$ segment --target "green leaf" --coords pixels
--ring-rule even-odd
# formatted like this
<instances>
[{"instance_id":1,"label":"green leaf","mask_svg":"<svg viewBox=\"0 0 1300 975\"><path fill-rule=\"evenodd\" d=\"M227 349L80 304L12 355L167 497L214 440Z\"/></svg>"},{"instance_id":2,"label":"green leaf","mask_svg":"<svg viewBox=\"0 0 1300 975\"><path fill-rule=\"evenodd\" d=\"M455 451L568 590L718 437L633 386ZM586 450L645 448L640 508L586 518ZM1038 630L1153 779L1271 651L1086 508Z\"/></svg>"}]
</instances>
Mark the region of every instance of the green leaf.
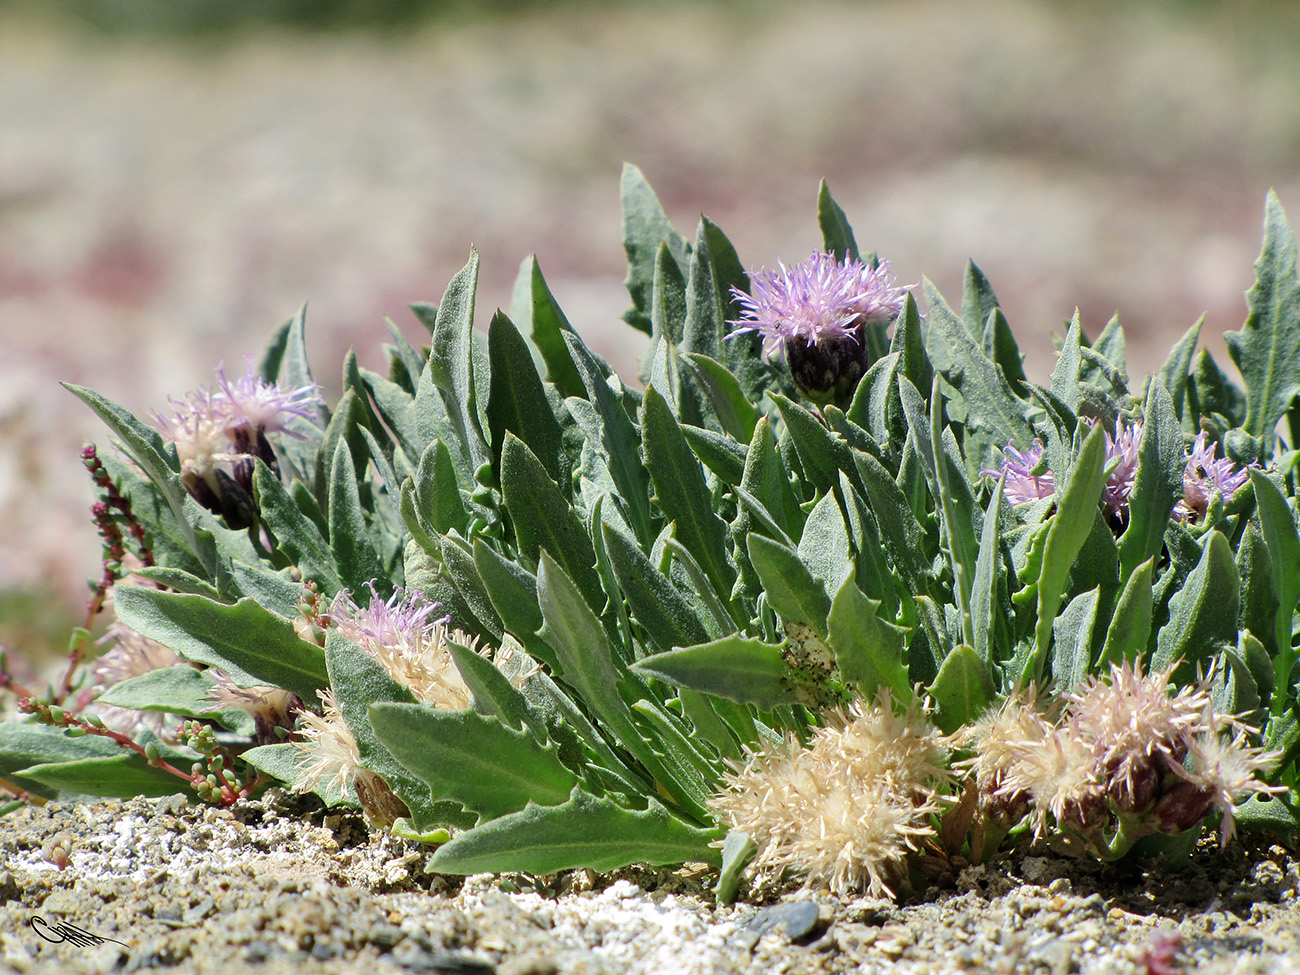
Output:
<instances>
[{"instance_id":1,"label":"green leaf","mask_svg":"<svg viewBox=\"0 0 1300 975\"><path fill-rule=\"evenodd\" d=\"M442 395L447 417L456 433L457 442L464 446L473 471L492 460L480 423L475 374L473 332L473 320L479 260L476 251L472 251L468 263L452 278L438 308L426 372Z\"/></svg>"},{"instance_id":2,"label":"green leaf","mask_svg":"<svg viewBox=\"0 0 1300 975\"><path fill-rule=\"evenodd\" d=\"M536 562L540 550L545 549L578 585L585 599L593 605L604 606L604 594L596 568L595 552L584 525L540 462L525 443L507 431L504 439L500 475L505 504L511 515L520 550L531 561Z\"/></svg>"},{"instance_id":3,"label":"green leaf","mask_svg":"<svg viewBox=\"0 0 1300 975\"><path fill-rule=\"evenodd\" d=\"M1233 646L1236 642L1239 601L1239 583L1232 551L1227 539L1219 531L1211 531L1203 542L1203 554L1195 569L1189 574L1182 588L1171 597L1169 603L1169 621L1158 633L1152 668L1159 669L1178 662L1179 682L1190 679L1198 664L1207 665L1223 645Z\"/></svg>"},{"instance_id":4,"label":"green leaf","mask_svg":"<svg viewBox=\"0 0 1300 975\"><path fill-rule=\"evenodd\" d=\"M686 310L682 341L683 349L693 353L702 353L717 360L724 355L723 340L730 330L727 320L741 317L730 289L747 287L748 279L734 248L721 229L703 216L697 229L686 287ZM737 372L754 372L753 368Z\"/></svg>"},{"instance_id":5,"label":"green leaf","mask_svg":"<svg viewBox=\"0 0 1300 975\"><path fill-rule=\"evenodd\" d=\"M621 184L623 239L628 261L628 271L625 283L632 300L632 306L623 316L625 322L648 334L652 333L651 312L655 264L661 245L665 245L675 261L682 276L686 275L690 249L688 243L671 225L659 201L639 169L629 164L624 165Z\"/></svg>"},{"instance_id":6,"label":"green leaf","mask_svg":"<svg viewBox=\"0 0 1300 975\"><path fill-rule=\"evenodd\" d=\"M241 708L233 707L214 709L211 697L215 684L212 671L200 670L188 665L181 664L161 668L114 683L95 699L96 704L146 711L156 711L190 717L216 718L224 727L243 735L252 735L256 729L253 718Z\"/></svg>"},{"instance_id":7,"label":"green leaf","mask_svg":"<svg viewBox=\"0 0 1300 975\"><path fill-rule=\"evenodd\" d=\"M437 551L437 544L432 538L455 531L463 533L467 531L469 519L460 491L456 473L449 450L441 439L435 439L425 450L410 482L403 484L401 495L401 513L407 527L426 549Z\"/></svg>"},{"instance_id":8,"label":"green leaf","mask_svg":"<svg viewBox=\"0 0 1300 975\"><path fill-rule=\"evenodd\" d=\"M696 559L719 596L725 598L730 592L735 573L726 556L727 525L705 501L710 495L703 473L666 401L652 385L646 389L642 403L642 430L645 464L654 486L656 503L667 519L676 523L678 539Z\"/></svg>"},{"instance_id":9,"label":"green leaf","mask_svg":"<svg viewBox=\"0 0 1300 975\"><path fill-rule=\"evenodd\" d=\"M306 515L286 490L277 476L259 459L256 464L253 481L259 512L265 525L275 540L275 547L301 572L303 579L317 583L325 597L331 597L345 586L336 569L333 552L314 521Z\"/></svg>"},{"instance_id":10,"label":"green leaf","mask_svg":"<svg viewBox=\"0 0 1300 975\"><path fill-rule=\"evenodd\" d=\"M1160 368L1158 377L1168 391L1174 409L1185 431L1196 432L1195 419L1185 407L1190 370L1204 320L1203 314L1182 336L1174 345L1164 363Z\"/></svg>"},{"instance_id":11,"label":"green leaf","mask_svg":"<svg viewBox=\"0 0 1300 975\"><path fill-rule=\"evenodd\" d=\"M1105 480L1105 439L1102 427L1098 423L1084 440L1079 454L1058 496L1057 510L1047 530L1038 582L1038 612L1035 636L1036 659L1044 661L1052 632L1052 624L1065 594L1065 585L1075 559L1091 532L1097 515L1097 506Z\"/></svg>"},{"instance_id":12,"label":"green leaf","mask_svg":"<svg viewBox=\"0 0 1300 975\"><path fill-rule=\"evenodd\" d=\"M1107 631L1099 664L1101 666L1117 665L1125 661L1135 662L1143 657L1150 638L1153 615L1153 598L1152 585L1154 574L1155 556L1137 567L1129 576L1119 597Z\"/></svg>"},{"instance_id":13,"label":"green leaf","mask_svg":"<svg viewBox=\"0 0 1300 975\"><path fill-rule=\"evenodd\" d=\"M784 657L781 646L734 634L715 641L675 649L646 657L631 666L634 671L679 686L768 710L794 702L791 670Z\"/></svg>"},{"instance_id":14,"label":"green leaf","mask_svg":"<svg viewBox=\"0 0 1300 975\"><path fill-rule=\"evenodd\" d=\"M683 272L667 243L661 243L655 254L654 275L652 284L651 322L653 336L661 337L674 346L682 343L686 311L686 286Z\"/></svg>"},{"instance_id":15,"label":"green leaf","mask_svg":"<svg viewBox=\"0 0 1300 975\"><path fill-rule=\"evenodd\" d=\"M172 795L184 788L184 781L160 768L149 765L146 759L137 753L120 752L110 757L90 758L63 762L39 764L15 771L14 775L20 779L31 779L66 793L110 797L123 797L144 796L155 797Z\"/></svg>"},{"instance_id":16,"label":"green leaf","mask_svg":"<svg viewBox=\"0 0 1300 975\"><path fill-rule=\"evenodd\" d=\"M705 642L707 633L692 605L666 576L659 572L634 541L609 523L603 523L601 527L602 537L609 552L611 565L619 586L628 602L630 611L644 629L651 642L662 650Z\"/></svg>"},{"instance_id":17,"label":"green leaf","mask_svg":"<svg viewBox=\"0 0 1300 975\"><path fill-rule=\"evenodd\" d=\"M924 562L925 544L925 533L916 519L908 501L886 468L873 455L853 449L852 457L869 506L879 528L881 540L892 564L907 586L914 592L925 592L929 585L929 565Z\"/></svg>"},{"instance_id":18,"label":"green leaf","mask_svg":"<svg viewBox=\"0 0 1300 975\"><path fill-rule=\"evenodd\" d=\"M221 668L240 687L269 685L290 691L309 703L316 700L318 689L329 685L322 649L300 638L289 620L276 616L248 598L231 605L221 604L200 596L171 593L149 588L121 586L115 587L115 607L118 618L128 627L176 651L187 660Z\"/></svg>"},{"instance_id":19,"label":"green leaf","mask_svg":"<svg viewBox=\"0 0 1300 975\"><path fill-rule=\"evenodd\" d=\"M0 776L38 796L53 797L55 789L17 775L18 770L32 767L91 759L113 758L121 754L121 748L107 737L88 735L75 738L67 736L62 729L21 721L6 721L0 728ZM177 791L181 780L175 779L171 792Z\"/></svg>"},{"instance_id":20,"label":"green leaf","mask_svg":"<svg viewBox=\"0 0 1300 975\"><path fill-rule=\"evenodd\" d=\"M1097 618L1101 588L1097 587L1074 598L1053 622L1055 641L1051 669L1054 685L1065 690L1074 689L1088 674L1090 669L1092 637Z\"/></svg>"},{"instance_id":21,"label":"green leaf","mask_svg":"<svg viewBox=\"0 0 1300 975\"><path fill-rule=\"evenodd\" d=\"M972 722L988 709L996 693L996 688L987 666L969 645L959 644L944 658L937 675L927 691L937 705L934 719L939 728L949 734Z\"/></svg>"},{"instance_id":22,"label":"green leaf","mask_svg":"<svg viewBox=\"0 0 1300 975\"><path fill-rule=\"evenodd\" d=\"M700 383L708 394L717 420L724 433L743 443L748 443L752 438L760 413L731 370L714 359L698 353L686 353L685 358L695 367Z\"/></svg>"},{"instance_id":23,"label":"green leaf","mask_svg":"<svg viewBox=\"0 0 1300 975\"><path fill-rule=\"evenodd\" d=\"M990 635L994 631L993 616L1001 558L999 549L1001 508L1004 494L1006 476L1005 471L998 482L984 517L971 594L971 611L973 623L973 648L980 659L988 663L993 657Z\"/></svg>"},{"instance_id":24,"label":"green leaf","mask_svg":"<svg viewBox=\"0 0 1300 975\"><path fill-rule=\"evenodd\" d=\"M456 642L448 640L447 646L461 676L473 695L475 711L487 716L494 716L514 731L520 730L526 726L532 731L535 738L543 740L548 736L544 718L535 711L522 693L488 657Z\"/></svg>"},{"instance_id":25,"label":"green leaf","mask_svg":"<svg viewBox=\"0 0 1300 975\"><path fill-rule=\"evenodd\" d=\"M428 786L435 798L454 800L479 816L481 822L523 809L531 800L547 807L565 803L577 779L557 758L554 746L540 746L529 733L507 727L498 720L469 711L445 710L422 704L376 703L369 707L369 719L379 739L402 765Z\"/></svg>"},{"instance_id":26,"label":"green leaf","mask_svg":"<svg viewBox=\"0 0 1300 975\"><path fill-rule=\"evenodd\" d=\"M1297 280L1297 251L1295 237L1276 194L1270 190L1266 204L1263 247L1255 264L1256 282L1247 294L1248 315L1242 329L1224 336L1231 357L1243 376L1246 388L1246 415L1244 426L1247 433L1271 441L1277 423L1300 392L1300 284Z\"/></svg>"},{"instance_id":27,"label":"green leaf","mask_svg":"<svg viewBox=\"0 0 1300 975\"><path fill-rule=\"evenodd\" d=\"M1236 561L1241 587L1239 626L1253 635L1265 649L1270 660L1277 656L1277 622L1280 605L1276 589L1273 566L1261 530L1251 521L1241 538L1236 555Z\"/></svg>"},{"instance_id":28,"label":"green leaf","mask_svg":"<svg viewBox=\"0 0 1300 975\"><path fill-rule=\"evenodd\" d=\"M305 770L299 763L302 750L291 742L253 747L241 753L240 758L255 769L283 784L287 788L293 787L303 778ZM360 805L354 796L345 796L339 786L330 783L321 785L315 791L328 806L344 804L355 806Z\"/></svg>"},{"instance_id":29,"label":"green leaf","mask_svg":"<svg viewBox=\"0 0 1300 975\"><path fill-rule=\"evenodd\" d=\"M825 179L820 182L818 197L818 221L822 234L825 250L834 253L837 260L842 262L847 258L860 259L857 243L844 211L832 197Z\"/></svg>"},{"instance_id":30,"label":"green leaf","mask_svg":"<svg viewBox=\"0 0 1300 975\"><path fill-rule=\"evenodd\" d=\"M823 640L828 635L827 620L831 605L824 583L816 580L797 553L784 545L758 534L750 533L746 543L750 559L763 584L770 604L786 623L800 623L813 628Z\"/></svg>"},{"instance_id":31,"label":"green leaf","mask_svg":"<svg viewBox=\"0 0 1300 975\"><path fill-rule=\"evenodd\" d=\"M693 816L705 820L704 795L696 793L672 775L662 758L637 730L619 690L619 678L608 639L594 612L562 569L544 550L540 559L538 578L538 600L544 620L541 635L554 648L564 681L577 690L583 702L617 739L622 747L636 758L667 793Z\"/></svg>"},{"instance_id":32,"label":"green leaf","mask_svg":"<svg viewBox=\"0 0 1300 975\"><path fill-rule=\"evenodd\" d=\"M930 312L930 325L943 339L953 359L947 378L962 394L968 410L968 425L975 428L985 428L991 441L1000 445L1011 442L1021 449L1028 448L1033 435L1025 418L1025 403L1015 396L1001 367L992 360L967 332L960 318L953 313L932 283L927 278L924 282L925 295Z\"/></svg>"},{"instance_id":33,"label":"green leaf","mask_svg":"<svg viewBox=\"0 0 1300 975\"><path fill-rule=\"evenodd\" d=\"M1238 427L1244 424L1247 407L1246 393L1229 379L1214 360L1208 349L1201 348L1194 359L1192 379L1192 386L1188 391L1189 400L1193 405L1193 421L1202 416L1219 416L1231 427Z\"/></svg>"},{"instance_id":34,"label":"green leaf","mask_svg":"<svg viewBox=\"0 0 1300 975\"><path fill-rule=\"evenodd\" d=\"M971 337L977 338L983 335L988 321L993 312L999 308L999 302L986 275L973 261L968 260L964 274L961 315L961 319Z\"/></svg>"},{"instance_id":35,"label":"green leaf","mask_svg":"<svg viewBox=\"0 0 1300 975\"><path fill-rule=\"evenodd\" d=\"M1282 492L1265 473L1256 468L1250 468L1249 473L1257 502L1260 522L1272 569L1273 581L1279 604L1276 620L1275 638L1278 655L1276 665L1277 687L1290 687L1290 675L1296 660L1296 653L1292 646L1292 633L1295 610L1300 597L1300 535L1297 531L1295 518ZM1274 697L1273 713L1278 713L1287 695L1279 694Z\"/></svg>"},{"instance_id":36,"label":"green leaf","mask_svg":"<svg viewBox=\"0 0 1300 975\"><path fill-rule=\"evenodd\" d=\"M1182 435L1173 401L1160 377L1153 377L1147 388L1142 436L1139 443L1137 475L1129 501L1129 524L1119 544L1121 578L1128 578L1137 566L1161 552L1164 536L1175 501L1181 494L1185 467Z\"/></svg>"},{"instance_id":37,"label":"green leaf","mask_svg":"<svg viewBox=\"0 0 1300 975\"><path fill-rule=\"evenodd\" d=\"M491 602L491 598L479 574L471 546L457 533L453 532L441 538L440 555L447 575L473 614L474 620L456 619L462 629L478 632L487 637L494 643L499 643L503 632L502 623Z\"/></svg>"},{"instance_id":38,"label":"green leaf","mask_svg":"<svg viewBox=\"0 0 1300 975\"><path fill-rule=\"evenodd\" d=\"M510 317L521 329L528 329L531 339L546 367L546 379L555 384L562 396L580 396L583 392L583 383L566 345L563 333L572 332L572 328L545 281L535 255L531 255L522 262L512 296Z\"/></svg>"},{"instance_id":39,"label":"green leaf","mask_svg":"<svg viewBox=\"0 0 1300 975\"><path fill-rule=\"evenodd\" d=\"M729 436L707 429L682 423L679 428L695 455L719 480L728 485L738 485L742 480L747 454L746 447Z\"/></svg>"},{"instance_id":40,"label":"green leaf","mask_svg":"<svg viewBox=\"0 0 1300 975\"><path fill-rule=\"evenodd\" d=\"M602 449L612 477L618 487L620 500L626 507L630 522L640 543L647 546L655 535L654 520L649 499L650 476L641 463L641 438L625 406L627 395L617 395L603 376L595 359L577 337L565 334L565 340L586 387L588 402L572 397L566 400L566 406L576 422L592 443Z\"/></svg>"},{"instance_id":41,"label":"green leaf","mask_svg":"<svg viewBox=\"0 0 1300 975\"><path fill-rule=\"evenodd\" d=\"M475 565L493 606L500 618L504 629L518 638L530 654L552 667L558 666L553 650L536 635L544 622L538 604L536 577L531 571L501 555L484 542L482 538L476 537L473 543Z\"/></svg>"},{"instance_id":42,"label":"green leaf","mask_svg":"<svg viewBox=\"0 0 1300 975\"><path fill-rule=\"evenodd\" d=\"M843 438L833 433L809 410L779 393L771 393L771 397L775 401L792 439L805 473L818 495L823 495L837 485L839 470L854 471L850 448Z\"/></svg>"},{"instance_id":43,"label":"green leaf","mask_svg":"<svg viewBox=\"0 0 1300 975\"><path fill-rule=\"evenodd\" d=\"M633 863L656 865L687 862L718 863L718 852L709 845L722 837L721 830L695 828L670 813L651 797L646 810L638 812L621 807L608 797L598 798L577 790L564 805L552 807L533 805L454 836L429 858L429 869L446 874L516 871L542 875L570 869L612 870Z\"/></svg>"},{"instance_id":44,"label":"green leaf","mask_svg":"<svg viewBox=\"0 0 1300 975\"><path fill-rule=\"evenodd\" d=\"M758 845L748 832L732 830L727 835L723 843L721 866L715 892L719 904L729 904L734 901L741 874L758 850Z\"/></svg>"},{"instance_id":45,"label":"green leaf","mask_svg":"<svg viewBox=\"0 0 1300 975\"><path fill-rule=\"evenodd\" d=\"M498 311L489 326L488 347L491 367L490 392L487 413L494 455L500 457L506 430L512 433L529 446L553 481L562 482L569 471L563 456L561 427L552 410L526 344L511 320Z\"/></svg>"},{"instance_id":46,"label":"green leaf","mask_svg":"<svg viewBox=\"0 0 1300 975\"><path fill-rule=\"evenodd\" d=\"M911 684L903 656L905 631L878 617L881 602L865 597L851 576L844 579L831 605L828 621L829 640L842 680L857 684L861 697L872 698L877 687L887 686L899 700L907 700L911 692Z\"/></svg>"},{"instance_id":47,"label":"green leaf","mask_svg":"<svg viewBox=\"0 0 1300 975\"><path fill-rule=\"evenodd\" d=\"M365 512L362 508L354 461L346 439L340 438L335 449L331 470L328 510L331 553L343 586L355 592L373 580L382 596L390 586L383 564L371 541Z\"/></svg>"}]
</instances>

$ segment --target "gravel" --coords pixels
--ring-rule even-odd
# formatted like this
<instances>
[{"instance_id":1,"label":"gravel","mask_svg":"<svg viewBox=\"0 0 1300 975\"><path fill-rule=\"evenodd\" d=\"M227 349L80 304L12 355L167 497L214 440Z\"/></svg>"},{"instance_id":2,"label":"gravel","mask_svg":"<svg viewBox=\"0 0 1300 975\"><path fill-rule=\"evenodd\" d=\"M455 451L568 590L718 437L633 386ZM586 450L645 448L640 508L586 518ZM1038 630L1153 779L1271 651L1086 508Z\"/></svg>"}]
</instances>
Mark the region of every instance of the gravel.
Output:
<instances>
[{"instance_id":1,"label":"gravel","mask_svg":"<svg viewBox=\"0 0 1300 975\"><path fill-rule=\"evenodd\" d=\"M183 796L25 808L5 818L0 844L0 972L214 971L387 973L424 972L464 975L611 975L852 972L898 975L953 972L1142 973L1252 973L1300 971L1300 862L1277 846L1219 849L1207 842L1182 867L1124 864L1107 867L1039 855L955 869L947 882L900 904L874 899L841 899L791 886L747 890L748 901L719 907L711 900L707 870L627 870L609 876L580 871L542 878L519 875L446 878L426 871L427 848L367 829L360 817L275 791L227 810L187 805ZM98 944L45 941L59 938L60 923L106 940Z\"/></svg>"}]
</instances>

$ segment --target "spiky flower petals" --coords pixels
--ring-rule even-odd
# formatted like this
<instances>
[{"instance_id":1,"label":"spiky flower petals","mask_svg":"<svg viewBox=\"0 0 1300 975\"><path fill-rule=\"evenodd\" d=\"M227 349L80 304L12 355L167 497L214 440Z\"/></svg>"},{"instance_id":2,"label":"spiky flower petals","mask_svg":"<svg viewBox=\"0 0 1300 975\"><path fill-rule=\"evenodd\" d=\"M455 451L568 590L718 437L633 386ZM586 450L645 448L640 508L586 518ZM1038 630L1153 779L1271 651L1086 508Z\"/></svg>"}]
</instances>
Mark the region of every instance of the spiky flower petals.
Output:
<instances>
[{"instance_id":1,"label":"spiky flower petals","mask_svg":"<svg viewBox=\"0 0 1300 975\"><path fill-rule=\"evenodd\" d=\"M1074 691L1061 695L1062 711L1054 720L1042 713L1032 695L1014 695L1000 709L954 737L954 745L974 748L974 756L958 764L972 769L987 809L1009 821L1009 812L1032 816L1034 833L1070 853L1086 849L1108 858L1123 855L1140 836L1155 832L1178 833L1198 826L1211 809L1219 809L1224 843L1233 833L1236 804L1247 796L1276 790L1260 781L1258 773L1270 767L1278 757L1248 744L1253 731L1233 717L1214 711L1207 684L1175 689L1170 680L1172 666L1145 676L1138 664L1113 665L1107 678L1090 677Z\"/></svg>"},{"instance_id":2,"label":"spiky flower petals","mask_svg":"<svg viewBox=\"0 0 1300 975\"><path fill-rule=\"evenodd\" d=\"M232 527L247 527L253 521L252 480L255 459L260 459L275 471L278 463L267 434L305 435L294 427L313 418L321 401L314 384L286 391L256 375L249 357L245 376L230 381L220 366L217 371L217 388L196 390L181 399L172 399L173 415L155 414L154 421L165 438L175 444L185 488L204 507L227 518Z\"/></svg>"},{"instance_id":3,"label":"spiky flower petals","mask_svg":"<svg viewBox=\"0 0 1300 975\"><path fill-rule=\"evenodd\" d=\"M1249 480L1248 468L1240 468L1228 458L1216 458L1217 444L1207 442L1205 433L1199 433L1189 454L1183 477L1184 496L1175 507L1173 517L1177 520L1195 523L1204 518L1213 498L1216 494L1226 501Z\"/></svg>"},{"instance_id":4,"label":"spiky flower petals","mask_svg":"<svg viewBox=\"0 0 1300 975\"><path fill-rule=\"evenodd\" d=\"M293 693L276 687L264 686L240 687L225 673L215 669L209 672L214 676L213 686L208 695L209 705L203 710L209 712L227 708L236 708L250 715L254 720L256 738L259 744L276 744L282 740L282 733L286 733L293 728L292 712L301 707L301 700Z\"/></svg>"},{"instance_id":5,"label":"spiky flower petals","mask_svg":"<svg viewBox=\"0 0 1300 975\"><path fill-rule=\"evenodd\" d=\"M885 261L870 265L846 256L841 262L833 253L815 251L806 261L788 268L779 261L776 270L763 268L750 275L750 293L733 288L733 294L747 317L729 322L737 328L727 338L753 331L763 336L763 355L769 359L784 351L796 385L816 399L851 391L869 365L864 328L867 323L892 321L902 309L906 289L897 287Z\"/></svg>"},{"instance_id":6,"label":"spiky flower petals","mask_svg":"<svg viewBox=\"0 0 1300 975\"><path fill-rule=\"evenodd\" d=\"M778 746L755 755L746 767L725 777L727 789L713 798L711 805L732 828L748 832L760 846L754 867L767 873L788 869L803 875L810 884L823 885L838 893L865 890L875 896L894 896L890 885L904 875L906 855L935 833L930 818L941 810L940 790L947 784L946 751L940 736L915 704L900 716L885 694L873 705L857 704L832 716L831 723L817 731L806 749L791 736Z\"/></svg>"},{"instance_id":7,"label":"spiky flower petals","mask_svg":"<svg viewBox=\"0 0 1300 975\"><path fill-rule=\"evenodd\" d=\"M363 769L356 740L344 719L331 689L326 688L319 691L323 707L320 714L307 710L300 711L298 731L302 739L293 743L299 754L300 776L294 786L294 791L303 792L319 790L336 791L345 796L350 795L354 776Z\"/></svg>"},{"instance_id":8,"label":"spiky flower petals","mask_svg":"<svg viewBox=\"0 0 1300 975\"><path fill-rule=\"evenodd\" d=\"M1141 423L1128 424L1118 422L1114 436L1106 431L1106 480L1101 498L1109 512L1123 522L1127 518L1129 499L1135 482L1138 462L1138 451L1143 427ZM1003 459L999 469L982 469L981 474L997 478L1006 472L1007 478L1003 496L1014 505L1053 496L1055 489L1054 473L1049 469L1041 470L1044 448L1041 440L1035 439L1027 450L1021 451L1011 442L1003 450Z\"/></svg>"},{"instance_id":9,"label":"spiky flower petals","mask_svg":"<svg viewBox=\"0 0 1300 975\"><path fill-rule=\"evenodd\" d=\"M1004 496L1013 506L1053 496L1055 492L1054 475L1050 469L1037 470L1042 464L1044 446L1040 439L1035 439L1027 450L1021 451L1011 441L1002 451L1003 457L1001 467L997 469L982 469L981 474L996 478L1006 474Z\"/></svg>"},{"instance_id":10,"label":"spiky flower petals","mask_svg":"<svg viewBox=\"0 0 1300 975\"><path fill-rule=\"evenodd\" d=\"M407 687L418 700L448 709L462 709L471 706L472 695L455 665L447 643L454 642L476 650L478 640L459 630L449 630L447 616L434 617L440 604L426 600L419 592L407 593L399 587L386 602L371 587L371 601L364 607L357 604L347 592L341 592L332 602L330 613L333 624L342 634L373 656L395 680Z\"/></svg>"}]
</instances>

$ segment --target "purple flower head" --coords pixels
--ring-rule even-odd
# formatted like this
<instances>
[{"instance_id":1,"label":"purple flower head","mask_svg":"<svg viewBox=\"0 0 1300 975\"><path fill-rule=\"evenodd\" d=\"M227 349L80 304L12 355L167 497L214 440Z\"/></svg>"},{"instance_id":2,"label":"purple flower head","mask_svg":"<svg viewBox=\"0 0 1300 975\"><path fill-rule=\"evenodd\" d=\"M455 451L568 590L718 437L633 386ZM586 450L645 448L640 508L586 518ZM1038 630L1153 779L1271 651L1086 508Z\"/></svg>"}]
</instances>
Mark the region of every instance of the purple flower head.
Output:
<instances>
[{"instance_id":1,"label":"purple flower head","mask_svg":"<svg viewBox=\"0 0 1300 975\"><path fill-rule=\"evenodd\" d=\"M363 608L345 591L339 593L332 602L330 613L339 629L349 640L374 653L379 648L415 648L431 640L437 627L447 625L450 616L433 617L442 604L426 600L422 593L415 591L408 592L398 587L386 602L376 593L373 582L368 585L372 593L369 604Z\"/></svg>"},{"instance_id":2,"label":"purple flower head","mask_svg":"<svg viewBox=\"0 0 1300 975\"><path fill-rule=\"evenodd\" d=\"M294 418L312 420L321 402L317 385L311 384L291 390L282 390L277 383L268 382L255 374L251 356L246 356L246 374L233 381L226 378L223 367L217 368L219 391L212 393L212 406L225 414L227 428L231 430L241 427L250 427L254 434L281 433L301 439L305 435L290 428Z\"/></svg>"},{"instance_id":3,"label":"purple flower head","mask_svg":"<svg viewBox=\"0 0 1300 975\"><path fill-rule=\"evenodd\" d=\"M1022 451L1010 443L1004 448L1002 464L999 469L982 469L981 474L995 478L1007 473L1004 495L1014 506L1052 496L1055 492L1054 474L1049 470L1033 473L1041 462L1044 449L1042 442L1035 438L1028 450ZM1119 423L1115 437L1106 434L1107 479L1101 497L1109 511L1122 519L1127 515L1129 500L1136 475L1142 423L1127 425Z\"/></svg>"},{"instance_id":4,"label":"purple flower head","mask_svg":"<svg viewBox=\"0 0 1300 975\"><path fill-rule=\"evenodd\" d=\"M1022 451L1009 442L1004 449L1002 464L999 469L982 469L981 474L997 478L1005 472L1007 477L1004 489L1004 497L1014 505L1053 496L1055 491L1054 476L1050 469L1038 474L1032 473L1041 461L1044 448L1041 440L1035 438L1028 450Z\"/></svg>"},{"instance_id":5,"label":"purple flower head","mask_svg":"<svg viewBox=\"0 0 1300 975\"><path fill-rule=\"evenodd\" d=\"M1248 468L1240 468L1227 457L1216 459L1217 444L1207 443L1205 432L1197 436L1189 456L1183 477L1184 497L1175 507L1172 515L1175 520L1194 523L1203 518L1207 512L1213 497L1217 492L1224 500L1229 498L1249 480Z\"/></svg>"},{"instance_id":6,"label":"purple flower head","mask_svg":"<svg viewBox=\"0 0 1300 975\"><path fill-rule=\"evenodd\" d=\"M868 365L863 326L872 322L889 322L902 310L906 289L897 287L885 260L872 267L847 256L842 262L831 252L814 251L806 261L789 268L779 262L776 269L763 268L751 275L751 293L732 288L746 317L728 322L736 327L728 338L755 331L763 337L763 356L769 360L783 351L796 384L814 398L829 399L852 390Z\"/></svg>"},{"instance_id":7,"label":"purple flower head","mask_svg":"<svg viewBox=\"0 0 1300 975\"><path fill-rule=\"evenodd\" d=\"M232 528L248 527L257 517L252 495L253 460L260 459L278 474L278 463L266 434L283 434L301 438L304 434L289 427L294 420L310 420L321 401L314 384L287 391L255 375L250 357L245 376L230 381L220 366L217 371L217 388L194 390L181 399L172 398L173 415L154 414L155 423L165 438L175 444L186 489L205 508L225 516Z\"/></svg>"},{"instance_id":8,"label":"purple flower head","mask_svg":"<svg viewBox=\"0 0 1300 975\"><path fill-rule=\"evenodd\" d=\"M1130 426L1118 421L1114 438L1106 432L1106 456L1107 478L1102 495L1102 500L1110 511L1119 518L1126 520L1129 508L1129 500L1135 481L1139 457L1138 453L1143 427L1141 421Z\"/></svg>"}]
</instances>

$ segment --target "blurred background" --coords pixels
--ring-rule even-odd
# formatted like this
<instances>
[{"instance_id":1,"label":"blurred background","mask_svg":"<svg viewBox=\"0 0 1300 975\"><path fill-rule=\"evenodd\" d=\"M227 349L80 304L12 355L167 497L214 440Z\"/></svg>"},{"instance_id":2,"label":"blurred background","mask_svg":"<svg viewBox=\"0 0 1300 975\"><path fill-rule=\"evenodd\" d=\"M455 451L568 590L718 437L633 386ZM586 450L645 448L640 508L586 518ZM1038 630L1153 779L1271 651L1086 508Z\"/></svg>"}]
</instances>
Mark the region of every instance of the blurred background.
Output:
<instances>
[{"instance_id":1,"label":"blurred background","mask_svg":"<svg viewBox=\"0 0 1300 975\"><path fill-rule=\"evenodd\" d=\"M1127 329L1132 376L1158 366L1170 341L1205 313L1204 339L1227 369L1220 334L1241 324L1269 186L1300 221L1300 5L1280 1L910 0L903 2L542 2L482 0L0 0L0 643L22 653L64 644L98 566L98 545L86 510L92 498L77 448L107 438L88 410L58 386L59 380L89 385L136 412L167 408L166 398L210 381L219 362L232 370L305 301L316 375L334 392L343 351L355 344L363 365L378 369L386 315L416 341L423 334L404 306L439 296L474 244L483 256L478 321L506 303L519 262L534 252L573 325L622 370L634 373L642 338L618 320L625 306L617 179L624 159L640 165L680 230L690 236L701 211L724 227L748 266L801 260L819 243L814 199L825 176L864 245L891 260L901 282L928 276L956 303L967 257L989 274L1038 381L1052 369L1052 340L1077 306L1091 336L1116 312Z\"/></svg>"}]
</instances>

